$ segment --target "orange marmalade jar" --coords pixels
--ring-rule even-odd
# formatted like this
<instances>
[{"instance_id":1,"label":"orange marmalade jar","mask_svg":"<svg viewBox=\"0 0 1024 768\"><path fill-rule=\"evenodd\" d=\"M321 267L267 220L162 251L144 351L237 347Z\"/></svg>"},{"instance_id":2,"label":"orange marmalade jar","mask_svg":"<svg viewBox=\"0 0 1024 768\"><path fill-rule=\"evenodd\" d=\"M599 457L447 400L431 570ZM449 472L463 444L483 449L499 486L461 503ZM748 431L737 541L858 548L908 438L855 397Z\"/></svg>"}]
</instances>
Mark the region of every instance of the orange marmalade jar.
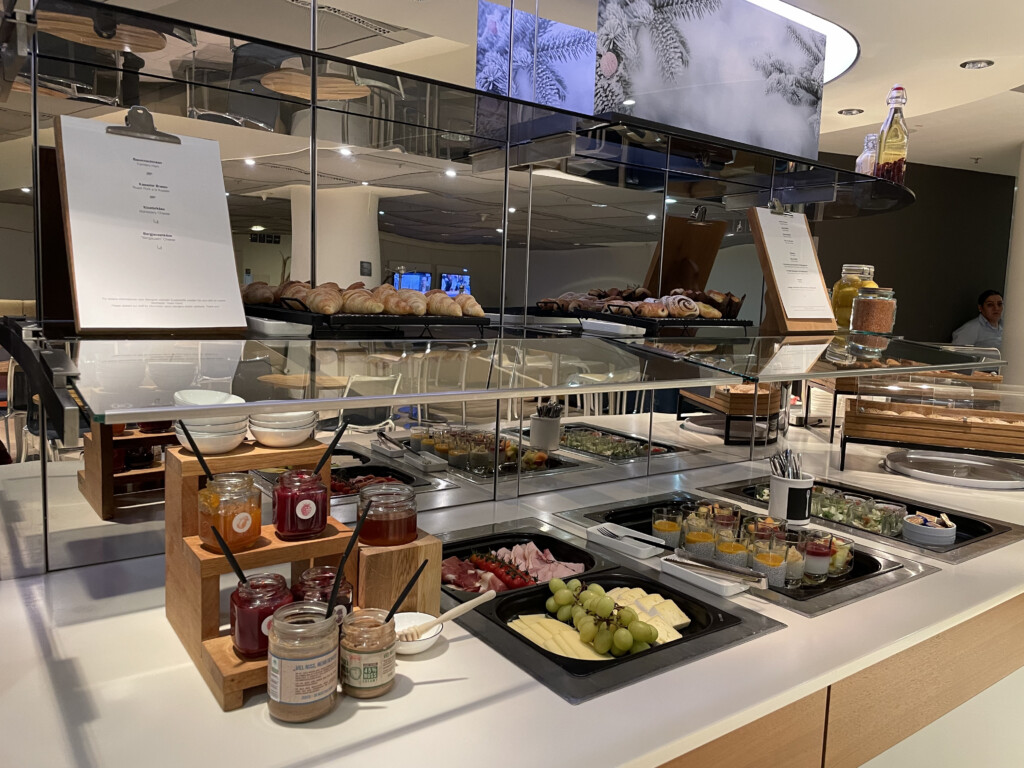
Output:
<instances>
[{"instance_id":1,"label":"orange marmalade jar","mask_svg":"<svg viewBox=\"0 0 1024 768\"><path fill-rule=\"evenodd\" d=\"M211 529L216 528L232 551L237 552L253 546L261 537L261 495L259 489L254 486L252 477L243 473L226 473L215 476L198 494L199 536L205 547L217 552L222 552Z\"/></svg>"}]
</instances>

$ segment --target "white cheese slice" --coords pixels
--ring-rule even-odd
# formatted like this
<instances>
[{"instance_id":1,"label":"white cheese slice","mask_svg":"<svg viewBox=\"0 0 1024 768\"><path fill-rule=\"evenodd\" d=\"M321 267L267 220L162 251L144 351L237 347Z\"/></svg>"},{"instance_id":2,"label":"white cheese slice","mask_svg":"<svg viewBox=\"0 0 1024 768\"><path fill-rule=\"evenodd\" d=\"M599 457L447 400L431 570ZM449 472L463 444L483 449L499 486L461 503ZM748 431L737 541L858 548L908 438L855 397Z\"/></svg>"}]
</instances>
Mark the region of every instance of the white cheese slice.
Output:
<instances>
[{"instance_id":1,"label":"white cheese slice","mask_svg":"<svg viewBox=\"0 0 1024 768\"><path fill-rule=\"evenodd\" d=\"M673 627L684 627L690 625L690 618L671 600L666 600L655 605L655 613Z\"/></svg>"},{"instance_id":2,"label":"white cheese slice","mask_svg":"<svg viewBox=\"0 0 1024 768\"><path fill-rule=\"evenodd\" d=\"M664 598L658 594L650 594L636 601L636 605L642 610L647 613L651 613L656 605L664 601Z\"/></svg>"},{"instance_id":3,"label":"white cheese slice","mask_svg":"<svg viewBox=\"0 0 1024 768\"><path fill-rule=\"evenodd\" d=\"M658 637L655 644L659 645L679 639L683 636L674 629L663 619L655 615L648 623L655 627L658 632Z\"/></svg>"},{"instance_id":4,"label":"white cheese slice","mask_svg":"<svg viewBox=\"0 0 1024 768\"><path fill-rule=\"evenodd\" d=\"M523 615L519 616L518 621L520 621L527 625L532 626L542 622L549 618L546 614L531 614L529 615Z\"/></svg>"}]
</instances>

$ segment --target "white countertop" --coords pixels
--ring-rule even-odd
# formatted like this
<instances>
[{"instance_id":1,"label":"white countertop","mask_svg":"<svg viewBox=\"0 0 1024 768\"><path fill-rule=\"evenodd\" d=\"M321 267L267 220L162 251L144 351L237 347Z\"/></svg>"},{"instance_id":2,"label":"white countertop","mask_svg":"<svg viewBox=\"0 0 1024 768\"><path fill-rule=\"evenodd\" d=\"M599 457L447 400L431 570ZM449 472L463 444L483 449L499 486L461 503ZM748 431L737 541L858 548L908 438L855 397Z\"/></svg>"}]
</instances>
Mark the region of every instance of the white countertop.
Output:
<instances>
[{"instance_id":1,"label":"white countertop","mask_svg":"<svg viewBox=\"0 0 1024 768\"><path fill-rule=\"evenodd\" d=\"M257 766L347 765L357 755L384 767L398 764L475 766L494 757L554 755L563 766L657 765L1024 592L1024 541L956 566L910 555L942 570L810 620L745 594L734 602L784 623L787 627L573 707L457 625L448 623L439 646L420 657L399 657L399 685L385 697L365 702L343 697L333 714L311 724L284 727L270 720L262 694L235 712L222 713L163 615L163 558L143 558L0 583L5 662L0 669L0 718L5 766L177 766L190 763ZM562 510L742 479L767 473L764 461L688 471L684 476L656 476L422 514L421 527L436 532L525 517L541 517L573 533L581 530L552 514ZM881 451L861 446L851 448L846 473L828 468L828 445L796 429L790 443L804 452L806 469L821 475L1024 525L1020 494L960 490L882 474L876 467ZM678 423L668 419L655 432L675 437Z\"/></svg>"}]
</instances>

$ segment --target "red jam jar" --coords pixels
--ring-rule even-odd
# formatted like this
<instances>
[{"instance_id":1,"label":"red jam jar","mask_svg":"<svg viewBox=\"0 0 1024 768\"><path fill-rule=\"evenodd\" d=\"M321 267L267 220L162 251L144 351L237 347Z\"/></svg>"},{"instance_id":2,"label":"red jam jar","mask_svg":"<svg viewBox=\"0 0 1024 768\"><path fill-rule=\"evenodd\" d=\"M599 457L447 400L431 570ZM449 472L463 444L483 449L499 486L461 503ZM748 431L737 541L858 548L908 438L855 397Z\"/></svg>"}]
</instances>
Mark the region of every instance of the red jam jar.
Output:
<instances>
[{"instance_id":1,"label":"red jam jar","mask_svg":"<svg viewBox=\"0 0 1024 768\"><path fill-rule=\"evenodd\" d=\"M365 487L360 491L357 505L360 516L369 506L370 510L360 531L358 540L362 543L373 546L396 546L414 541L417 537L417 513L413 488L401 483L385 483Z\"/></svg>"},{"instance_id":2,"label":"red jam jar","mask_svg":"<svg viewBox=\"0 0 1024 768\"><path fill-rule=\"evenodd\" d=\"M273 503L276 531L279 538L288 541L300 540L314 537L325 531L329 508L329 494L319 475L308 469L297 469L284 472L278 479L275 489Z\"/></svg>"},{"instance_id":3,"label":"red jam jar","mask_svg":"<svg viewBox=\"0 0 1024 768\"><path fill-rule=\"evenodd\" d=\"M250 576L245 584L240 583L231 596L229 613L234 650L240 657L248 659L260 658L267 654L270 620L277 609L293 601L293 597L282 575L265 573Z\"/></svg>"},{"instance_id":4,"label":"red jam jar","mask_svg":"<svg viewBox=\"0 0 1024 768\"><path fill-rule=\"evenodd\" d=\"M171 421L156 421L152 422L138 422L139 431L144 434L150 434L167 432L171 431L173 422Z\"/></svg>"},{"instance_id":5,"label":"red jam jar","mask_svg":"<svg viewBox=\"0 0 1024 768\"><path fill-rule=\"evenodd\" d=\"M296 601L316 601L328 603L338 569L331 566L315 566L303 572L298 583L292 586L292 594ZM340 612L340 617L344 617L352 608L352 584L343 578L340 584L335 605L345 609Z\"/></svg>"}]
</instances>

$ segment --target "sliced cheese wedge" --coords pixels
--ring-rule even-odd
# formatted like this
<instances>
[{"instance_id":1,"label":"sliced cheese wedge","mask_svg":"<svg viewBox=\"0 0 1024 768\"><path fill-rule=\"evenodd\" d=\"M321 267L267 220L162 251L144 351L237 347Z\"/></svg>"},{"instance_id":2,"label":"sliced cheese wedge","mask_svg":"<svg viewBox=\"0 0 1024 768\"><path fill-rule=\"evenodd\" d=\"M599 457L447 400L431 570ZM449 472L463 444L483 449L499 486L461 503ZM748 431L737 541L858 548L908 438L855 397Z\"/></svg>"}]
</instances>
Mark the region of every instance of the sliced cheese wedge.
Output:
<instances>
[{"instance_id":1,"label":"sliced cheese wedge","mask_svg":"<svg viewBox=\"0 0 1024 768\"><path fill-rule=\"evenodd\" d=\"M658 637L655 644L659 645L679 639L683 636L669 625L665 620L658 616L655 616L648 622L658 630Z\"/></svg>"}]
</instances>

